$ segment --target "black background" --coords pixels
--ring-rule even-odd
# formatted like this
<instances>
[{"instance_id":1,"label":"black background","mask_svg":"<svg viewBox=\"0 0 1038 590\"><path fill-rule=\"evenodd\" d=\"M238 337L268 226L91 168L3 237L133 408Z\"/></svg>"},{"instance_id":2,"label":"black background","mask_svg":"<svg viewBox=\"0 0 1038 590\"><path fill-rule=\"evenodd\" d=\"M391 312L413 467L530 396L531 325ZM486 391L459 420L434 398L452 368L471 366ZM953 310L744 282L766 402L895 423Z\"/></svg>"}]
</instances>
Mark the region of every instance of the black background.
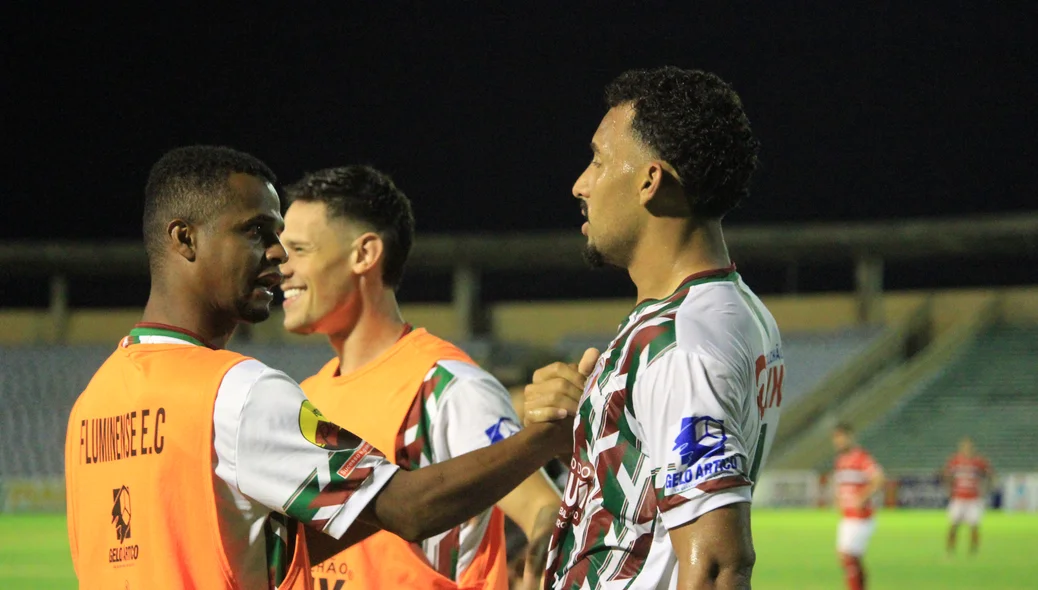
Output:
<instances>
[{"instance_id":1,"label":"black background","mask_svg":"<svg viewBox=\"0 0 1038 590\"><path fill-rule=\"evenodd\" d=\"M764 147L751 199L726 220L730 224L972 215L1037 209L1038 181L1034 155L1038 128L1038 8L1027 2L925 2L896 2L704 2L657 3L525 2L497 8L477 3L355 2L337 9L300 4L292 8L79 8L8 3L2 10L4 166L0 239L138 239L143 185L150 165L167 149L192 142L226 144L260 156L288 183L310 169L361 161L391 173L414 203L420 233L578 229L581 218L569 189L589 158L588 142L603 112L602 88L624 69L669 64L713 70L737 88ZM1033 265L1021 260L1014 271L971 260L888 268L892 287L1034 282ZM492 299L628 294L622 276L582 276L549 282L521 276L494 277L487 294ZM72 294L76 305L140 304L146 283L78 279ZM851 286L851 269L806 267L797 274L804 289L842 289ZM7 305L46 302L46 284L4 275L0 282ZM410 276L403 298L445 298L450 294L445 278ZM785 269L743 268L764 292L782 289Z\"/></svg>"}]
</instances>

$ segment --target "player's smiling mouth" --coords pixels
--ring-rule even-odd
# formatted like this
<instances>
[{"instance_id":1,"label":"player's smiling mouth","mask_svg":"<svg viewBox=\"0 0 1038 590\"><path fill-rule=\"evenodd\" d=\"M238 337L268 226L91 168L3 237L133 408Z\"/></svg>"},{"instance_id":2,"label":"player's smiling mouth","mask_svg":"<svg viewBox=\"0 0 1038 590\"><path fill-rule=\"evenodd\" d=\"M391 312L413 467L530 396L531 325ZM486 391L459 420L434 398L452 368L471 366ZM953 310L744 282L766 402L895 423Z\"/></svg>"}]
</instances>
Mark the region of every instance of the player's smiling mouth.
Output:
<instances>
[{"instance_id":1,"label":"player's smiling mouth","mask_svg":"<svg viewBox=\"0 0 1038 590\"><path fill-rule=\"evenodd\" d=\"M305 290L305 288L299 287L291 287L287 288L282 289L284 296L284 303L288 304L301 295Z\"/></svg>"}]
</instances>

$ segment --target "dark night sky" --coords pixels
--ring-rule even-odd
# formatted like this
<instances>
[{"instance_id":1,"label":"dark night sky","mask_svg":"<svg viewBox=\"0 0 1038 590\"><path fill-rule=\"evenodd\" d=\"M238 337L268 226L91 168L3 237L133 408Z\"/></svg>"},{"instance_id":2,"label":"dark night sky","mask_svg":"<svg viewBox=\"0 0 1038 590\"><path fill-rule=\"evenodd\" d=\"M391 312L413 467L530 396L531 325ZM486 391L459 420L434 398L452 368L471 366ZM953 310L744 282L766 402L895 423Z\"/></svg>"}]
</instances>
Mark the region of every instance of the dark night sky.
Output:
<instances>
[{"instance_id":1,"label":"dark night sky","mask_svg":"<svg viewBox=\"0 0 1038 590\"><path fill-rule=\"evenodd\" d=\"M304 170L363 161L391 172L414 202L420 233L577 228L579 212L569 188L590 157L586 146L603 111L602 87L625 68L670 64L713 70L737 87L764 147L752 199L729 217L729 224L954 215L1034 209L1038 186L1035 152L1038 122L1038 4L1021 2L919 2L815 2L813 8L789 8L785 2L747 2L615 3L514 3L511 9L456 3L434 9L430 3L372 2L339 13L300 8L280 12L151 8L134 13L110 10L2 8L4 61L3 128L9 155L4 160L0 238L138 238L142 190L149 165L168 148L189 143L222 143L251 152L271 164L283 182L296 180Z\"/></svg>"}]
</instances>

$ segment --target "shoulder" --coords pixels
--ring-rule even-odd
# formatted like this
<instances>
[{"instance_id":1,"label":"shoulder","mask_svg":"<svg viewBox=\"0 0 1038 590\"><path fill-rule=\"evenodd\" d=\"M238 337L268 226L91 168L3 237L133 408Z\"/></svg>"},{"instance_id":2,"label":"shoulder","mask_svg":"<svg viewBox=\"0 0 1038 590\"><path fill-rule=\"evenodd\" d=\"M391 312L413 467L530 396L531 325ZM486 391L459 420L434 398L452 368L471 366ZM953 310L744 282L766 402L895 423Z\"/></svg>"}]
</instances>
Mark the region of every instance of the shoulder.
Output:
<instances>
[{"instance_id":1,"label":"shoulder","mask_svg":"<svg viewBox=\"0 0 1038 590\"><path fill-rule=\"evenodd\" d=\"M771 354L781 349L781 340L775 320L754 294L737 281L719 281L694 287L676 311L673 324L674 338L679 349L718 361L721 365L744 371L753 367L760 356Z\"/></svg>"},{"instance_id":2,"label":"shoulder","mask_svg":"<svg viewBox=\"0 0 1038 590\"><path fill-rule=\"evenodd\" d=\"M246 357L230 367L223 377L217 396L224 398L229 397L238 398L242 404L255 391L260 390L283 391L287 389L294 391L301 391L298 384L284 372L270 367L258 360Z\"/></svg>"},{"instance_id":3,"label":"shoulder","mask_svg":"<svg viewBox=\"0 0 1038 590\"><path fill-rule=\"evenodd\" d=\"M875 464L875 459L867 450L860 448L854 452L853 460L857 463L863 465L871 465Z\"/></svg>"},{"instance_id":4,"label":"shoulder","mask_svg":"<svg viewBox=\"0 0 1038 590\"><path fill-rule=\"evenodd\" d=\"M406 336L409 345L421 351L425 354L444 359L450 359L473 362L467 353L466 353L458 346L446 340L432 334L423 328L417 328Z\"/></svg>"},{"instance_id":5,"label":"shoulder","mask_svg":"<svg viewBox=\"0 0 1038 590\"><path fill-rule=\"evenodd\" d=\"M310 388L318 387L321 383L325 382L335 375L339 366L339 358L335 357L326 362L318 372L311 376L303 380L300 384L304 391L310 392Z\"/></svg>"},{"instance_id":6,"label":"shoulder","mask_svg":"<svg viewBox=\"0 0 1038 590\"><path fill-rule=\"evenodd\" d=\"M424 389L435 389L441 392L452 391L477 391L497 393L504 392L504 388L494 376L482 368L470 362L453 359L440 359L434 363L427 373L424 380Z\"/></svg>"}]
</instances>

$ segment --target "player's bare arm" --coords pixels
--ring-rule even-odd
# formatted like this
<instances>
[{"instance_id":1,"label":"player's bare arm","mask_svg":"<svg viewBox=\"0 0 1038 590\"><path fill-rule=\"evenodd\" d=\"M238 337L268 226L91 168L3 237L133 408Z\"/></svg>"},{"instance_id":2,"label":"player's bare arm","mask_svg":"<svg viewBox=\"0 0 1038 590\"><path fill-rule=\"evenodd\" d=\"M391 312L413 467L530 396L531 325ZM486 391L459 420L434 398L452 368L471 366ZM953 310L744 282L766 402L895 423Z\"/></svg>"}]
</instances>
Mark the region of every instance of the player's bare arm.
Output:
<instances>
[{"instance_id":1,"label":"player's bare arm","mask_svg":"<svg viewBox=\"0 0 1038 590\"><path fill-rule=\"evenodd\" d=\"M881 467L876 466L871 475L868 484L863 490L857 500L859 506L865 506L872 496L882 488L886 481L884 472Z\"/></svg>"},{"instance_id":2,"label":"player's bare arm","mask_svg":"<svg viewBox=\"0 0 1038 590\"><path fill-rule=\"evenodd\" d=\"M355 521L340 540L320 532L310 527L303 527L306 537L307 551L311 564L319 564L341 553L344 548L351 546L364 540L379 531L378 528L359 521Z\"/></svg>"},{"instance_id":3,"label":"player's bare arm","mask_svg":"<svg viewBox=\"0 0 1038 590\"><path fill-rule=\"evenodd\" d=\"M523 589L539 588L544 569L547 548L561 502L561 495L543 470L539 470L496 504L502 511L520 527L528 541L528 553L524 570Z\"/></svg>"},{"instance_id":4,"label":"player's bare arm","mask_svg":"<svg viewBox=\"0 0 1038 590\"><path fill-rule=\"evenodd\" d=\"M362 522L391 532L411 542L419 541L451 528L488 509L556 455L571 447L571 420L562 420L555 423L536 424L501 442L442 463L432 465L413 471L402 471L394 476L375 500L358 517Z\"/></svg>"},{"instance_id":5,"label":"player's bare arm","mask_svg":"<svg viewBox=\"0 0 1038 590\"><path fill-rule=\"evenodd\" d=\"M671 530L669 534L677 558L678 570L677 589L682 590L738 590L749 589L755 558L751 535L750 518L750 503L743 502L728 505L712 511L685 525Z\"/></svg>"}]
</instances>

